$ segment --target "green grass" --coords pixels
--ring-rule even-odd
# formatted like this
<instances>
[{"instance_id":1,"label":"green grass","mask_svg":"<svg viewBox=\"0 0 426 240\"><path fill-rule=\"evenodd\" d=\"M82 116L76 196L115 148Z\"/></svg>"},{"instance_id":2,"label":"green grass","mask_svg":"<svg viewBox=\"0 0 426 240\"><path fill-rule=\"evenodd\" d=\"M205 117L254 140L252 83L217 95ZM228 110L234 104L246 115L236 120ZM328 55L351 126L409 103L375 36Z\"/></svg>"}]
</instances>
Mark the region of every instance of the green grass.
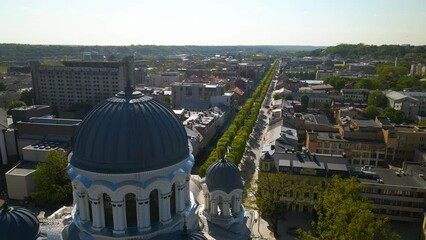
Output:
<instances>
[{"instance_id":1,"label":"green grass","mask_svg":"<svg viewBox=\"0 0 426 240\"><path fill-rule=\"evenodd\" d=\"M7 73L8 67L6 66L0 66L0 73Z\"/></svg>"}]
</instances>

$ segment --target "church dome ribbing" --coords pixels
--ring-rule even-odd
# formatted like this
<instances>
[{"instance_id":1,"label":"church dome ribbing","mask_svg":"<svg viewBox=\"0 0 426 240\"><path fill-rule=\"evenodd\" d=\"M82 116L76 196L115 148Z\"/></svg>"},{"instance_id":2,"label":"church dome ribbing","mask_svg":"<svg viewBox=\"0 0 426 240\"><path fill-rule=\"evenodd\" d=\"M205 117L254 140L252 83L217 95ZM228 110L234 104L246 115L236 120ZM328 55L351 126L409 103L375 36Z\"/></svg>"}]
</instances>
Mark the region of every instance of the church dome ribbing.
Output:
<instances>
[{"instance_id":1,"label":"church dome ribbing","mask_svg":"<svg viewBox=\"0 0 426 240\"><path fill-rule=\"evenodd\" d=\"M0 239L15 240L21 240L23 239L34 240L38 238L40 234L39 225L39 221L32 212L24 208L9 207L5 203L0 210Z\"/></svg>"},{"instance_id":2,"label":"church dome ribbing","mask_svg":"<svg viewBox=\"0 0 426 240\"><path fill-rule=\"evenodd\" d=\"M72 156L70 162L74 167L93 172L108 173L131 173L159 169L173 165L189 157L188 142L186 132L181 122L171 110L149 97L144 96L139 91L124 91L96 106L86 117L82 122L76 137Z\"/></svg>"},{"instance_id":3,"label":"church dome ribbing","mask_svg":"<svg viewBox=\"0 0 426 240\"><path fill-rule=\"evenodd\" d=\"M206 172L206 183L207 187L210 192L217 190L223 191L228 194L232 192L233 190L238 189L243 189L243 182L239 170L236 165L229 161L222 159L224 160L219 160L210 165Z\"/></svg>"}]
</instances>

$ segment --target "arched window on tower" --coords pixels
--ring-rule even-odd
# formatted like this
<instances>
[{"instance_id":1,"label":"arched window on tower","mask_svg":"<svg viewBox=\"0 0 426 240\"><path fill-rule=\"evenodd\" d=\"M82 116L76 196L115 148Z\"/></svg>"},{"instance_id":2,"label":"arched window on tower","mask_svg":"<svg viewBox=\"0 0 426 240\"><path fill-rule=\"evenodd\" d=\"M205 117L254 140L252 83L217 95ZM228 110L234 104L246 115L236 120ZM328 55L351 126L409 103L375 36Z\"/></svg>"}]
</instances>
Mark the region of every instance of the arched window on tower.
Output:
<instances>
[{"instance_id":1,"label":"arched window on tower","mask_svg":"<svg viewBox=\"0 0 426 240\"><path fill-rule=\"evenodd\" d=\"M151 225L155 223L159 222L159 193L157 189L154 189L150 194L150 211Z\"/></svg>"},{"instance_id":2,"label":"arched window on tower","mask_svg":"<svg viewBox=\"0 0 426 240\"><path fill-rule=\"evenodd\" d=\"M92 222L93 222L93 217L91 204L92 204L90 200L89 201L89 197L90 196L86 195L86 201L88 201L89 217L89 221Z\"/></svg>"},{"instance_id":3,"label":"arched window on tower","mask_svg":"<svg viewBox=\"0 0 426 240\"><path fill-rule=\"evenodd\" d=\"M135 194L131 193L129 193L125 195L126 216L127 226L128 227L137 227L137 215L136 202L136 198Z\"/></svg>"},{"instance_id":4,"label":"arched window on tower","mask_svg":"<svg viewBox=\"0 0 426 240\"><path fill-rule=\"evenodd\" d=\"M171 190L170 207L171 213L171 215L173 218L176 213L176 184L175 182L172 186Z\"/></svg>"},{"instance_id":5,"label":"arched window on tower","mask_svg":"<svg viewBox=\"0 0 426 240\"><path fill-rule=\"evenodd\" d=\"M223 215L223 198L222 196L218 196L218 204L217 204L220 211L221 212L217 215Z\"/></svg>"},{"instance_id":6,"label":"arched window on tower","mask_svg":"<svg viewBox=\"0 0 426 240\"><path fill-rule=\"evenodd\" d=\"M110 196L108 194L104 193L103 196L103 202L105 221L105 227L108 228L113 229L113 217L111 200Z\"/></svg>"}]
</instances>

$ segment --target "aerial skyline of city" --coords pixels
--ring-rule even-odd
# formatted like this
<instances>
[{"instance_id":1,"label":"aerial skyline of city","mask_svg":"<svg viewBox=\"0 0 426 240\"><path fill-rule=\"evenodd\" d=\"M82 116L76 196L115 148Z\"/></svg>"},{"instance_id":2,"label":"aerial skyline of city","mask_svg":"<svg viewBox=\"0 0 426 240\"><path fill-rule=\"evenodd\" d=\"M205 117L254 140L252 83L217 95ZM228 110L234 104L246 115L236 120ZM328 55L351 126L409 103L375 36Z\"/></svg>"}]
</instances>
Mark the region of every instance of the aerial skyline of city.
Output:
<instances>
[{"instance_id":1,"label":"aerial skyline of city","mask_svg":"<svg viewBox=\"0 0 426 240\"><path fill-rule=\"evenodd\" d=\"M404 44L421 45L426 44L426 32L420 30L426 28L424 7L426 2L421 0L400 1L396 0L387 1L381 0L339 1L335 0L321 1L306 0L302 1L217 1L210 3L199 1L160 1L156 2L142 1L86 1L78 0L65 2L48 0L42 1L27 0L15 1L7 0L0 3L1 9L9 9L0 16L0 27L3 31L0 37L0 43L49 44L80 45L128 45L132 44L179 45L303 45L328 46L343 43L360 43L380 45L385 44Z\"/></svg>"}]
</instances>

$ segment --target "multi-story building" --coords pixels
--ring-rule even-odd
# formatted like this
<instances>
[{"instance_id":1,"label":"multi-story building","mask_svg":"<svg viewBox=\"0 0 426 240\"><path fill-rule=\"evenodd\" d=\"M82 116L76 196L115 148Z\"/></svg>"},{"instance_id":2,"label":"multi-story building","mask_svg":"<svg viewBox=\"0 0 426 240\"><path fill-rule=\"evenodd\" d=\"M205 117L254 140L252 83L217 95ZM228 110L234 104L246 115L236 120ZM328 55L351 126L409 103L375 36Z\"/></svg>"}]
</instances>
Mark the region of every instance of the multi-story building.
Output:
<instances>
[{"instance_id":1,"label":"multi-story building","mask_svg":"<svg viewBox=\"0 0 426 240\"><path fill-rule=\"evenodd\" d=\"M421 64L419 63L417 64L412 64L410 70L410 75L413 76L418 75L422 76L426 75L426 66L425 64Z\"/></svg>"},{"instance_id":2,"label":"multi-story building","mask_svg":"<svg viewBox=\"0 0 426 240\"><path fill-rule=\"evenodd\" d=\"M388 151L388 156L393 156L388 158L388 160L396 162L400 164L404 161L413 161L415 154L416 148L425 148L426 144L426 127L410 126L400 126L396 126L388 127L383 129L384 139L387 145Z\"/></svg>"},{"instance_id":3,"label":"multi-story building","mask_svg":"<svg viewBox=\"0 0 426 240\"><path fill-rule=\"evenodd\" d=\"M37 104L51 105L58 110L64 110L77 103L83 103L95 105L99 102L112 96L125 88L127 76L133 80L133 57L126 57L123 61L115 62L95 62L73 61L65 61L60 65L51 66L49 65L44 65L39 62L30 62L33 83L33 87Z\"/></svg>"},{"instance_id":4,"label":"multi-story building","mask_svg":"<svg viewBox=\"0 0 426 240\"><path fill-rule=\"evenodd\" d=\"M340 155L320 154L305 152L288 151L284 152L278 152L276 151L271 154L268 152L263 153L260 162L261 171L272 171L276 170L287 174L286 178L290 191L280 199L290 208L301 211L311 211L313 203L317 200L318 194L322 187L326 185L328 177L335 175L339 175L344 177L355 176L364 187L361 191L364 196L373 204L373 211L379 216L385 216L392 220L408 222L419 222L423 220L423 215L426 209L426 169L425 164L420 163L414 164L407 164L401 169L394 169L366 166L359 171L348 168L345 156ZM274 163L274 168L264 167L270 163Z\"/></svg>"},{"instance_id":5,"label":"multi-story building","mask_svg":"<svg viewBox=\"0 0 426 240\"><path fill-rule=\"evenodd\" d=\"M418 115L421 116L426 116L426 92L418 92L404 91L403 94L410 97L414 98L418 100Z\"/></svg>"},{"instance_id":6,"label":"multi-story building","mask_svg":"<svg viewBox=\"0 0 426 240\"><path fill-rule=\"evenodd\" d=\"M158 87L164 87L169 86L172 84L181 80L181 75L177 72L163 72L165 73L157 74L153 74L148 77L147 76L146 84L147 86Z\"/></svg>"},{"instance_id":7,"label":"multi-story building","mask_svg":"<svg viewBox=\"0 0 426 240\"><path fill-rule=\"evenodd\" d=\"M307 151L298 151L290 150L284 151L276 150L271 154L267 151L263 153L260 162L260 167L262 171L277 171L285 173L287 175L285 179L288 181L289 190L287 194L280 199L292 210L307 211L312 211L313 207L312 204L317 198L319 192L326 182L328 177L335 175L346 177L348 176L347 160L344 156L340 155L320 154L310 153ZM274 164L273 168L269 167L270 163Z\"/></svg>"},{"instance_id":8,"label":"multi-story building","mask_svg":"<svg viewBox=\"0 0 426 240\"><path fill-rule=\"evenodd\" d=\"M386 146L384 142L379 140L374 141L374 140L367 141L364 139L348 139L343 137L338 133L312 132L308 132L307 135L306 145L309 151L320 154L345 155L350 163L354 165L375 165L373 166L383 165L385 158Z\"/></svg>"},{"instance_id":9,"label":"multi-story building","mask_svg":"<svg viewBox=\"0 0 426 240\"><path fill-rule=\"evenodd\" d=\"M328 154L345 154L352 165L370 165L379 166L384 165L387 153L387 146L384 140L382 129L379 125L372 120L366 120L352 119L339 126L339 133L325 132L319 132L313 131L307 132L306 146L308 150L315 153Z\"/></svg>"},{"instance_id":10,"label":"multi-story building","mask_svg":"<svg viewBox=\"0 0 426 240\"><path fill-rule=\"evenodd\" d=\"M364 195L374 206L373 211L380 216L385 216L392 220L414 222L419 222L423 220L423 216L426 209L426 182L424 178L425 168L421 165L409 164L405 166L404 170L400 170L379 168L374 168L373 177L368 178L362 177L358 177L358 180L366 187L362 190Z\"/></svg>"},{"instance_id":11,"label":"multi-story building","mask_svg":"<svg viewBox=\"0 0 426 240\"><path fill-rule=\"evenodd\" d=\"M410 119L415 120L417 116L419 113L419 101L418 99L408 95L404 92L391 91L386 94L386 96L388 99L388 105L396 110L399 110L404 112ZM425 103L422 105L426 104L426 101Z\"/></svg>"},{"instance_id":12,"label":"multi-story building","mask_svg":"<svg viewBox=\"0 0 426 240\"><path fill-rule=\"evenodd\" d=\"M368 89L341 89L341 93L344 99L349 99L356 102L361 102L365 103L368 101L369 91Z\"/></svg>"},{"instance_id":13,"label":"multi-story building","mask_svg":"<svg viewBox=\"0 0 426 240\"><path fill-rule=\"evenodd\" d=\"M172 108L183 108L195 110L206 110L211 107L211 98L217 96L224 96L224 88L222 84L216 84L194 83L190 83L178 82L173 84L172 85L172 97L171 101L172 105Z\"/></svg>"}]
</instances>

